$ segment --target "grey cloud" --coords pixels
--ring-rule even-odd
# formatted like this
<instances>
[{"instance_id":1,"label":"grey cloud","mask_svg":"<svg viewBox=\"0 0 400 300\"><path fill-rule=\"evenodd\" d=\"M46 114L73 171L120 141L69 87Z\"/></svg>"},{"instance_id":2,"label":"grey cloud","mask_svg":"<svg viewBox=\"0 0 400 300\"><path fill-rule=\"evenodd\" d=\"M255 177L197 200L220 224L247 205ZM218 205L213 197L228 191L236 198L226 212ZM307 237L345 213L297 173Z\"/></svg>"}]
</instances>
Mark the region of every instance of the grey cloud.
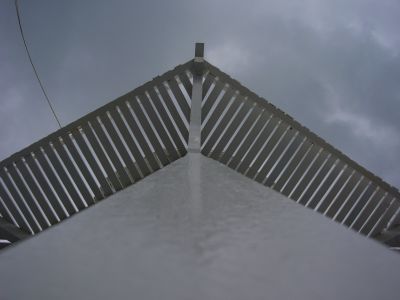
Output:
<instances>
[{"instance_id":1,"label":"grey cloud","mask_svg":"<svg viewBox=\"0 0 400 300\"><path fill-rule=\"evenodd\" d=\"M326 2L313 0L303 1L204 1L200 2L180 1L151 1L139 3L128 1L21 1L23 22L34 59L47 89L64 124L71 121L174 66L191 58L193 54L193 43L200 40L206 42L206 58L319 134L354 159L392 183L400 186L400 165L397 160L400 147L398 140L400 101L400 63L398 51L400 43L397 32L400 25L400 4L396 1L344 1ZM8 95L17 95L20 104L9 111L0 110L0 134L3 140L0 155L5 156L53 130L55 126L33 77L18 35L13 7L9 2L1 2L1 42L7 50L0 50L1 78L0 101L5 108L13 97Z\"/></svg>"}]
</instances>

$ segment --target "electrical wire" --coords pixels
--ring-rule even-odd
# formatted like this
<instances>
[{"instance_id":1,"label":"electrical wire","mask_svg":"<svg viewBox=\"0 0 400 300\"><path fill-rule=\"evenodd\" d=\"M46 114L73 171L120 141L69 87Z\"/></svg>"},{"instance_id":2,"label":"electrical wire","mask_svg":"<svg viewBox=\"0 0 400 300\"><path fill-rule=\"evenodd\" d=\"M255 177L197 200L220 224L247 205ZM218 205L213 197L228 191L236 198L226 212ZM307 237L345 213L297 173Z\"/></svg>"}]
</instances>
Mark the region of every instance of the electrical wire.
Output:
<instances>
[{"instance_id":1,"label":"electrical wire","mask_svg":"<svg viewBox=\"0 0 400 300\"><path fill-rule=\"evenodd\" d=\"M57 121L59 127L62 128L61 124L57 116L49 98L41 81L30 54L25 38L21 22L20 14L19 11L18 0L14 0L17 17L20 32L25 48L26 52L38 82L40 86L46 100L56 121Z\"/></svg>"}]
</instances>

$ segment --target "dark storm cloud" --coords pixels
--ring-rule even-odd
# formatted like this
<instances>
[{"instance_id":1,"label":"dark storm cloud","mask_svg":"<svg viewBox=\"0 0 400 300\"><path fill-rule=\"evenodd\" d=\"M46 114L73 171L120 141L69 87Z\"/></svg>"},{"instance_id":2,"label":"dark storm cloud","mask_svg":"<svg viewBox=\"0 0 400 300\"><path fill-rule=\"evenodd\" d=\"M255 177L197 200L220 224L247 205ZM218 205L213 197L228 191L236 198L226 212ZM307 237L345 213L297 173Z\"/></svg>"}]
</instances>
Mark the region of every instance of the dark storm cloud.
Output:
<instances>
[{"instance_id":1,"label":"dark storm cloud","mask_svg":"<svg viewBox=\"0 0 400 300\"><path fill-rule=\"evenodd\" d=\"M88 112L172 67L191 58L193 54L193 44L196 40L206 42L206 58L285 111L372 171L396 185L400 185L400 164L398 160L400 148L400 84L399 35L400 5L395 1L339 1L323 3L323 1L201 1L148 1L141 3L129 1L21 1L21 12L28 42L38 69L63 123L67 123ZM1 22L0 75L0 114L1 156L5 157L56 128L31 71L18 33L12 1L3 1L0 5Z\"/></svg>"}]
</instances>

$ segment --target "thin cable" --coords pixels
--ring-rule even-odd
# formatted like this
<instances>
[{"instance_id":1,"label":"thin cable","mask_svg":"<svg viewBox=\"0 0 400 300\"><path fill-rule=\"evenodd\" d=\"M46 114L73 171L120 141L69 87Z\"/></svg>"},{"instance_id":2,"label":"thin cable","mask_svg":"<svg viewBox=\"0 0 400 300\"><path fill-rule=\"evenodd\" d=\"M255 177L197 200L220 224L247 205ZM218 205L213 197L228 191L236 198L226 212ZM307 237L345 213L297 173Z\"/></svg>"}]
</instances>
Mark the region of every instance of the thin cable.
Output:
<instances>
[{"instance_id":1,"label":"thin cable","mask_svg":"<svg viewBox=\"0 0 400 300\"><path fill-rule=\"evenodd\" d=\"M27 45L23 31L21 23L21 21L18 4L18 0L15 0L14 3L15 3L16 13L17 15L20 32L25 48L29 60L34 72L42 91L49 106L52 112L54 117L58 124L60 128L62 128L61 124L54 110L50 100L39 77L38 73L34 65Z\"/></svg>"}]
</instances>

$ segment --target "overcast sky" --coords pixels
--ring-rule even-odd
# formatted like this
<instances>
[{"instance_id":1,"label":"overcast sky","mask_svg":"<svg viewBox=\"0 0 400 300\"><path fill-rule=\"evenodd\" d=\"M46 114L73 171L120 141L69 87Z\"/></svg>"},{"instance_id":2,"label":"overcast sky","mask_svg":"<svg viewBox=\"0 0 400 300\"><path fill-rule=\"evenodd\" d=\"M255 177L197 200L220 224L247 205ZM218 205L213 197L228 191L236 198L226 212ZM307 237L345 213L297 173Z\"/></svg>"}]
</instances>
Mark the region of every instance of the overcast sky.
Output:
<instances>
[{"instance_id":1,"label":"overcast sky","mask_svg":"<svg viewBox=\"0 0 400 300\"><path fill-rule=\"evenodd\" d=\"M208 0L202 1L174 0L144 1L20 0L22 22L33 59L58 115L64 125L193 57L194 41L201 41L206 43L206 59L292 116L370 170L396 186L400 187L400 0L346 0L325 1L317 0L295 1L236 1ZM56 124L45 101L28 60L19 33L13 0L1 0L0 8L0 160L57 129Z\"/></svg>"}]
</instances>

